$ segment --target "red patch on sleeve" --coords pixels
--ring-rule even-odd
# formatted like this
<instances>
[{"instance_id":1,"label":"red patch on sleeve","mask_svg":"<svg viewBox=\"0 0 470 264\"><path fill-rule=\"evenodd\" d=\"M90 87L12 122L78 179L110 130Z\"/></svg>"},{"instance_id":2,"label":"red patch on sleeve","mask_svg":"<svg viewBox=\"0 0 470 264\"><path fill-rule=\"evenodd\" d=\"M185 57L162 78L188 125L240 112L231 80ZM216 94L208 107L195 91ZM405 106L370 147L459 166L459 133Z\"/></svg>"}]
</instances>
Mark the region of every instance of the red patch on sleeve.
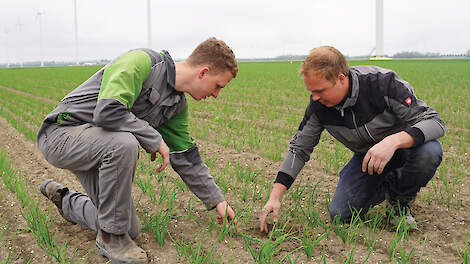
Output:
<instances>
[{"instance_id":1,"label":"red patch on sleeve","mask_svg":"<svg viewBox=\"0 0 470 264\"><path fill-rule=\"evenodd\" d=\"M410 97L408 97L405 101L408 105L409 107L412 101Z\"/></svg>"}]
</instances>

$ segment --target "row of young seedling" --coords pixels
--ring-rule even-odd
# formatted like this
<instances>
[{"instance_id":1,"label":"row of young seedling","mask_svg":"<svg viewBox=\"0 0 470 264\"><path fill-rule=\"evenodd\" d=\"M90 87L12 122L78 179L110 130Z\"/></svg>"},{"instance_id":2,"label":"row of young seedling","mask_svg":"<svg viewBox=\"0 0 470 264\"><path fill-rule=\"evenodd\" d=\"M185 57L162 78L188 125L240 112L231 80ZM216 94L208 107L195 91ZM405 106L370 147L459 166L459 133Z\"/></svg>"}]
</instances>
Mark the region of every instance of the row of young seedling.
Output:
<instances>
[{"instance_id":1,"label":"row of young seedling","mask_svg":"<svg viewBox=\"0 0 470 264\"><path fill-rule=\"evenodd\" d=\"M29 139L35 141L37 131L46 114L54 108L51 105L35 98L26 97L23 95L8 91L2 90L3 96L0 97L0 115L6 119L14 127Z\"/></svg>"},{"instance_id":2,"label":"row of young seedling","mask_svg":"<svg viewBox=\"0 0 470 264\"><path fill-rule=\"evenodd\" d=\"M86 80L98 70L102 66L93 66L67 67L54 67L32 68L0 69L0 85L7 87L12 88L41 97L45 97L53 100L60 101L66 94Z\"/></svg>"},{"instance_id":3,"label":"row of young seedling","mask_svg":"<svg viewBox=\"0 0 470 264\"><path fill-rule=\"evenodd\" d=\"M39 199L32 194L28 185L28 180L16 172L12 167L5 150L0 150L0 170L3 183L8 191L16 195L19 205L20 214L25 221L27 226L25 230L31 233L35 239L39 248L52 257L59 263L74 263L81 262L85 256L79 259L76 255L76 250L71 250L68 246L67 241L61 241L57 239L58 231L52 230L51 225L53 218L50 217L47 211L40 207L39 203ZM3 262L8 264L14 252ZM33 260L34 254L32 253L27 263L29 263Z\"/></svg>"}]
</instances>

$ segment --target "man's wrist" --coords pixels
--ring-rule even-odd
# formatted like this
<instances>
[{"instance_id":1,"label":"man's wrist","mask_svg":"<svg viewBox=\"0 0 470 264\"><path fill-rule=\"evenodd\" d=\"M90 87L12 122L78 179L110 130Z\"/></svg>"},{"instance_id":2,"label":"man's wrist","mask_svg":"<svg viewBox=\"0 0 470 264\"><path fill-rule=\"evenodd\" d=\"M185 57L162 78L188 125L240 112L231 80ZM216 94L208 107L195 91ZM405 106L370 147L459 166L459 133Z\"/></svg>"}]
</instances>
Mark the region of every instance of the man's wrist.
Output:
<instances>
[{"instance_id":1,"label":"man's wrist","mask_svg":"<svg viewBox=\"0 0 470 264\"><path fill-rule=\"evenodd\" d=\"M280 200L283 194L287 189L287 187L280 183L275 183L272 190L270 195L270 199L279 200Z\"/></svg>"},{"instance_id":2,"label":"man's wrist","mask_svg":"<svg viewBox=\"0 0 470 264\"><path fill-rule=\"evenodd\" d=\"M395 151L400 148L399 147L400 143L399 138L397 135L398 134L391 134L393 135L389 135L388 138L390 148L394 150L392 151Z\"/></svg>"},{"instance_id":3,"label":"man's wrist","mask_svg":"<svg viewBox=\"0 0 470 264\"><path fill-rule=\"evenodd\" d=\"M390 141L392 146L394 149L394 151L398 149L405 148L413 147L415 143L414 140L414 139L410 134L405 131L402 131L389 136L388 137L389 141Z\"/></svg>"}]
</instances>

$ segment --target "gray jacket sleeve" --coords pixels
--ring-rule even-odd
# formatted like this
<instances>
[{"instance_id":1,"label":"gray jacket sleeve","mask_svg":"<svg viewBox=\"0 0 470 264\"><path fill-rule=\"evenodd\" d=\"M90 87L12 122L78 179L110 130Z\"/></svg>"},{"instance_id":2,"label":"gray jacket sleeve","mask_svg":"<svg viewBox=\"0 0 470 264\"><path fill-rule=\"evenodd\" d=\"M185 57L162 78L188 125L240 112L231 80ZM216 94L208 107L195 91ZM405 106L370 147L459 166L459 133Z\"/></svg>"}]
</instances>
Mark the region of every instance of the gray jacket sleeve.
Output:
<instances>
[{"instance_id":1,"label":"gray jacket sleeve","mask_svg":"<svg viewBox=\"0 0 470 264\"><path fill-rule=\"evenodd\" d=\"M198 150L197 145L195 145L183 152L174 152L170 154L170 162L173 168L180 176L192 193L194 193L204 204L208 210L215 208L217 204L225 200L224 196L219 188L215 183L209 172L208 168L203 161Z\"/></svg>"},{"instance_id":2,"label":"gray jacket sleeve","mask_svg":"<svg viewBox=\"0 0 470 264\"><path fill-rule=\"evenodd\" d=\"M388 103L391 111L395 113L397 117L405 123L409 124L409 128L404 131L408 133L414 138L415 146L418 146L428 141L436 139L443 136L445 133L445 127L444 122L438 113L433 108L429 106L423 101L417 98L411 85L394 74L394 78L389 82L388 97Z\"/></svg>"},{"instance_id":3,"label":"gray jacket sleeve","mask_svg":"<svg viewBox=\"0 0 470 264\"><path fill-rule=\"evenodd\" d=\"M290 141L289 148L279 171L275 181L284 185L289 188L305 164L309 159L314 147L318 144L321 134L324 128L320 123L317 117L313 112L312 105L312 100L310 104L307 108L306 112L297 132Z\"/></svg>"},{"instance_id":4,"label":"gray jacket sleeve","mask_svg":"<svg viewBox=\"0 0 470 264\"><path fill-rule=\"evenodd\" d=\"M162 139L162 137L160 133L148 124L148 122L138 118L131 112L127 108L127 107L117 100L112 98L107 98L99 100L93 114L93 122L98 126L108 130L115 131L129 132L134 135L144 150L149 153L157 152L160 146Z\"/></svg>"}]
</instances>

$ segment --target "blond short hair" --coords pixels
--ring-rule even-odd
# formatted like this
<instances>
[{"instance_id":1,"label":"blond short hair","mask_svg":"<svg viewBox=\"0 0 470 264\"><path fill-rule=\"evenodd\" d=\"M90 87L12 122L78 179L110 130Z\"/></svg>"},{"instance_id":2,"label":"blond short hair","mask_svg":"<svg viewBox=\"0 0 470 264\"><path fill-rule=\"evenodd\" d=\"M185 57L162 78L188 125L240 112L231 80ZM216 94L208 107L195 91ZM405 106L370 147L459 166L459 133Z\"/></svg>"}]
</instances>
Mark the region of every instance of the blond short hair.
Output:
<instances>
[{"instance_id":1,"label":"blond short hair","mask_svg":"<svg viewBox=\"0 0 470 264\"><path fill-rule=\"evenodd\" d=\"M349 67L347 63L345 58L341 52L335 48L330 46L323 46L316 48L312 49L307 57L303 62L299 71L300 74L304 75L312 73L317 74L321 76L330 82L334 83L339 74L344 74L345 76L349 76Z\"/></svg>"},{"instance_id":2,"label":"blond short hair","mask_svg":"<svg viewBox=\"0 0 470 264\"><path fill-rule=\"evenodd\" d=\"M232 50L224 41L216 39L215 37L211 37L198 45L190 55L187 59L188 63L193 66L200 66L202 65L207 66L216 73L226 70L230 71L235 79L238 72L238 67L236 59L234 54Z\"/></svg>"}]
</instances>

